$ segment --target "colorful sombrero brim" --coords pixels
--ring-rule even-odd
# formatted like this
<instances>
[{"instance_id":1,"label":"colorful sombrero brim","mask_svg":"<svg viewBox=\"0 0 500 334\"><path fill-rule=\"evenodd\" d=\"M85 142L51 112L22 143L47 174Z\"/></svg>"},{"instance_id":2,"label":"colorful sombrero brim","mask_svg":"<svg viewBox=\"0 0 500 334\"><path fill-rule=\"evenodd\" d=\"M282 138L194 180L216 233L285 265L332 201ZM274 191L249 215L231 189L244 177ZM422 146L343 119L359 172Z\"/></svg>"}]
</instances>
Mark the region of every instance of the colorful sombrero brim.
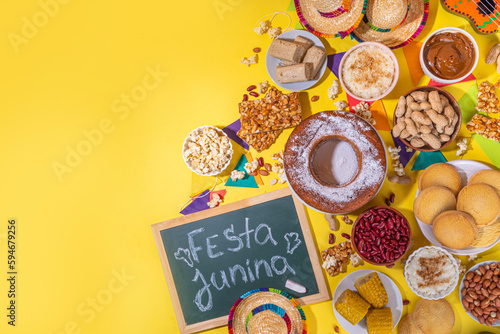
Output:
<instances>
[{"instance_id":1,"label":"colorful sombrero brim","mask_svg":"<svg viewBox=\"0 0 500 334\"><path fill-rule=\"evenodd\" d=\"M404 22L398 27L388 32L378 31L369 26L365 22L361 22L355 30L350 35L359 42L366 42L368 41L379 42L393 49L405 46L412 42L420 33L423 29L427 21L429 10L429 0L410 0L410 10Z\"/></svg>"},{"instance_id":2,"label":"colorful sombrero brim","mask_svg":"<svg viewBox=\"0 0 500 334\"><path fill-rule=\"evenodd\" d=\"M268 288L262 288L249 291L240 297L233 306L229 314L228 325L229 334L246 334L247 332L260 332L259 329L271 328L280 329L282 333L303 334L307 334L306 318L302 309L296 300L288 294L280 290Z\"/></svg>"},{"instance_id":3,"label":"colorful sombrero brim","mask_svg":"<svg viewBox=\"0 0 500 334\"><path fill-rule=\"evenodd\" d=\"M306 0L294 0L296 11L301 23L307 30L320 37L339 37L343 38L349 35L361 22L366 10L368 0L353 0L350 5L349 12L333 17L328 17L322 16L310 1Z\"/></svg>"}]
</instances>

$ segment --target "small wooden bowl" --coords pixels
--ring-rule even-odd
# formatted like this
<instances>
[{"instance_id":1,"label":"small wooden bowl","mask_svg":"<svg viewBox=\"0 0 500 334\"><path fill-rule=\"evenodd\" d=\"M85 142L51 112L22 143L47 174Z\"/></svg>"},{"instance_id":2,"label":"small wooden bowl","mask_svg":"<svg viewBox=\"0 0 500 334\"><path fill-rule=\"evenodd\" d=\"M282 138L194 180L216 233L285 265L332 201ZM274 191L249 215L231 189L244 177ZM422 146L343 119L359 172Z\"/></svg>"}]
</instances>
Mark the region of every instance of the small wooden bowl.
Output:
<instances>
[{"instance_id":1,"label":"small wooden bowl","mask_svg":"<svg viewBox=\"0 0 500 334\"><path fill-rule=\"evenodd\" d=\"M455 139L459 132L461 127L462 120L462 116L460 107L458 103L454 97L450 93L443 89L438 87L428 86L422 86L410 90L404 95L406 99L406 97L413 92L418 90L430 92L431 91L437 91L441 94L445 96L449 101L451 106L453 107L459 118L454 132L450 137L450 140L442 144L442 146L438 149L434 149L427 145L423 147L419 148L412 146L409 142L402 138L399 138L405 145L417 151L421 151L430 152L438 151L442 149L448 145ZM393 117L393 126L395 126L397 122L395 115Z\"/></svg>"},{"instance_id":2,"label":"small wooden bowl","mask_svg":"<svg viewBox=\"0 0 500 334\"><path fill-rule=\"evenodd\" d=\"M352 239L352 245L357 254L366 262L373 265L382 266L387 266L395 263L404 257L410 247L411 240L412 234L411 228L409 223L405 216L400 212L392 207L386 206L375 206L360 214L357 218L352 227L351 233ZM405 247L404 252L399 256L391 261L381 262L379 263L365 257L360 251L358 244L360 240L356 235L356 230L357 226L361 220L371 212L378 209L382 209L386 210L391 211L397 216L401 218L403 222L408 228L408 236L407 234L408 241ZM382 230L378 227L371 228L379 232ZM374 241L375 245L378 241Z\"/></svg>"}]
</instances>

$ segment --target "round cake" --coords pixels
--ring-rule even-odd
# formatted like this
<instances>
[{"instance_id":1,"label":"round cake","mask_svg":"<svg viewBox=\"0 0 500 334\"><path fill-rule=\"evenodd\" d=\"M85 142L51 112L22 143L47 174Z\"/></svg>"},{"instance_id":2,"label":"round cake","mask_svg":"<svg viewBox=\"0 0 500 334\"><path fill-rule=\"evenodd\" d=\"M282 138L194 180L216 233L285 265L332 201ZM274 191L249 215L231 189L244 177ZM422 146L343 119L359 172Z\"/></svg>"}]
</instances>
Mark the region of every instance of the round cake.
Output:
<instances>
[{"instance_id":1,"label":"round cake","mask_svg":"<svg viewBox=\"0 0 500 334\"><path fill-rule=\"evenodd\" d=\"M336 214L352 212L369 202L376 194L380 188L385 178L387 170L387 161L384 144L375 129L363 119L349 112L337 111L324 111L309 117L296 127L290 136L285 146L284 155L284 166L288 183L297 196L310 207L323 212Z\"/></svg>"}]
</instances>

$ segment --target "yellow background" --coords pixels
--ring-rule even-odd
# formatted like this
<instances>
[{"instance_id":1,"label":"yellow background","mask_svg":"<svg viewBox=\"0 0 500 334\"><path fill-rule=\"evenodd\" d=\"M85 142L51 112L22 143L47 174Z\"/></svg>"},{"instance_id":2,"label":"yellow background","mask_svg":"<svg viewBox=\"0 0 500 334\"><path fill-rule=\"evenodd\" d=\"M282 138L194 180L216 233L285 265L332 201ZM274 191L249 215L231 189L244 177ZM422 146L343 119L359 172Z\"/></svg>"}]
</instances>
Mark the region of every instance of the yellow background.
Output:
<instances>
[{"instance_id":1,"label":"yellow background","mask_svg":"<svg viewBox=\"0 0 500 334\"><path fill-rule=\"evenodd\" d=\"M165 1L153 0L131 1L66 0L54 7L54 1L2 0L0 4L0 86L0 333L178 333L177 324L151 230L151 224L179 216L179 209L191 194L192 174L185 165L180 153L184 138L194 128L203 125L226 126L238 118L237 107L247 86L269 79L265 69L264 55L271 39L252 33L253 25L265 14L288 9L289 0L272 1L256 0ZM15 328L7 325L6 236L8 218L16 218L18 228L17 251L17 320ZM414 248L428 244L416 226L411 210L416 187L386 183L372 204L382 204L386 195L396 192L396 205L411 221L415 237ZM304 307L311 333L332 333L336 321L330 301ZM430 31L448 25L459 26L472 33L470 25L463 19L445 12L437 1L431 1L429 22L418 39L422 41ZM166 73L142 101L125 113L121 99L133 92L139 93L149 67ZM475 333L487 329L469 318L459 304L458 292L446 297L453 305L457 319L453 333ZM320 95L320 100L312 105L312 113L335 108L325 93L335 77L328 69L320 84L303 94ZM412 87L402 50L396 52L401 65L401 76L397 88L384 101L390 117L398 96ZM307 210L318 249L327 248L329 229L321 214ZM412 300L404 313L413 310L417 298L406 286L399 263L394 269L377 268L397 281L403 297ZM227 188L226 203L277 189L267 185L258 189ZM53 168L66 163L68 151L78 147L88 154L58 175ZM324 39L330 53L346 50L356 43L348 39ZM481 60L475 72L476 77L496 81L498 77L493 66L488 66ZM251 56L253 47L262 47L259 63L248 68L238 62L241 58ZM108 131L90 147L85 147L85 133L101 127ZM477 36L482 58L499 36ZM272 148L260 155L267 159L282 148L289 134L287 129ZM478 147L472 147L464 158L490 162ZM479 261L499 259L500 251L496 248L481 255ZM450 89L458 98L471 86L471 82ZM344 274L327 280L332 292ZM444 152L449 159L454 159L456 144ZM44 5L50 3L51 16L40 14ZM39 26L30 30L25 26L34 19ZM341 241L340 232L349 232L349 226L343 225L336 238ZM286 26L286 20L276 18L275 25ZM224 333L228 330L223 327L207 332ZM417 172L406 171L415 180ZM122 281L116 280L118 274L127 277Z\"/></svg>"}]
</instances>

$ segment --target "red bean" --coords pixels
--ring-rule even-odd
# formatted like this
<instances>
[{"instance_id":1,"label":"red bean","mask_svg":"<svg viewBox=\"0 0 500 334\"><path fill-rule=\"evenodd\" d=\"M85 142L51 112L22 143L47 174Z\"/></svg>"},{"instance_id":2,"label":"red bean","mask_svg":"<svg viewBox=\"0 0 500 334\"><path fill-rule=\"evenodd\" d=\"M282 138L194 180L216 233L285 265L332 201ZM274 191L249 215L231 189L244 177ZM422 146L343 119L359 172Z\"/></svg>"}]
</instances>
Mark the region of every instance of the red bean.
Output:
<instances>
[{"instance_id":1,"label":"red bean","mask_svg":"<svg viewBox=\"0 0 500 334\"><path fill-rule=\"evenodd\" d=\"M260 167L263 167L264 165L264 161L262 157L259 157L258 159L258 163Z\"/></svg>"},{"instance_id":2,"label":"red bean","mask_svg":"<svg viewBox=\"0 0 500 334\"><path fill-rule=\"evenodd\" d=\"M403 305L407 305L411 303L410 302L409 300L403 300Z\"/></svg>"},{"instance_id":3,"label":"red bean","mask_svg":"<svg viewBox=\"0 0 500 334\"><path fill-rule=\"evenodd\" d=\"M329 244L333 244L335 241L335 237L333 233L330 233L329 236Z\"/></svg>"},{"instance_id":4,"label":"red bean","mask_svg":"<svg viewBox=\"0 0 500 334\"><path fill-rule=\"evenodd\" d=\"M341 236L349 240L351 239L350 235L349 235L345 233L340 234L343 235Z\"/></svg>"},{"instance_id":5,"label":"red bean","mask_svg":"<svg viewBox=\"0 0 500 334\"><path fill-rule=\"evenodd\" d=\"M390 206L391 203L389 199L387 197L385 200L386 205L389 206Z\"/></svg>"},{"instance_id":6,"label":"red bean","mask_svg":"<svg viewBox=\"0 0 500 334\"><path fill-rule=\"evenodd\" d=\"M242 99L243 102L248 101L248 95L246 94L243 95L243 101Z\"/></svg>"},{"instance_id":7,"label":"red bean","mask_svg":"<svg viewBox=\"0 0 500 334\"><path fill-rule=\"evenodd\" d=\"M389 199L391 203L394 203L395 199L395 194L393 193L391 194Z\"/></svg>"},{"instance_id":8,"label":"red bean","mask_svg":"<svg viewBox=\"0 0 500 334\"><path fill-rule=\"evenodd\" d=\"M247 91L251 91L257 88L256 85L252 85L248 87L247 90Z\"/></svg>"},{"instance_id":9,"label":"red bean","mask_svg":"<svg viewBox=\"0 0 500 334\"><path fill-rule=\"evenodd\" d=\"M257 93L252 91L248 93L250 94L248 95L250 95L254 97L258 97L260 95Z\"/></svg>"}]
</instances>

